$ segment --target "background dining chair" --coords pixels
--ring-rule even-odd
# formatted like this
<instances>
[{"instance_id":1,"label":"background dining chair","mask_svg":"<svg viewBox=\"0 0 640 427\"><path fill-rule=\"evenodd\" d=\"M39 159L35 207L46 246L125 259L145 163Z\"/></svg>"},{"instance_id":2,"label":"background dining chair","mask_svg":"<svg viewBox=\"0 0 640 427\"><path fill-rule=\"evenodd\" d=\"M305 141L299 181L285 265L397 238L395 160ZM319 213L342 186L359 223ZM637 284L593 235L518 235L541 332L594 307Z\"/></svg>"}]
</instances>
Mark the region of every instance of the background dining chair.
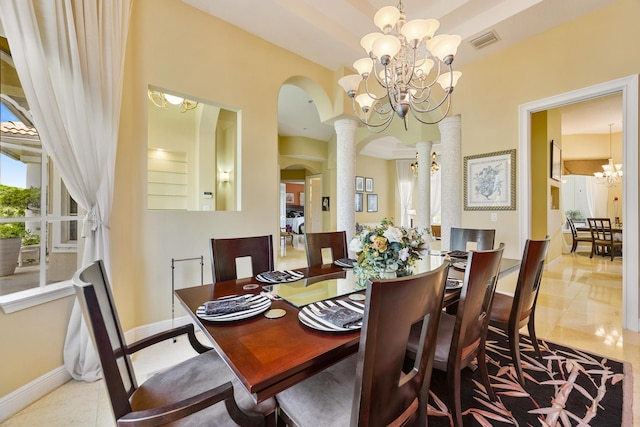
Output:
<instances>
[{"instance_id":1,"label":"background dining chair","mask_svg":"<svg viewBox=\"0 0 640 427\"><path fill-rule=\"evenodd\" d=\"M322 250L328 247L331 251L332 257L331 262L348 257L346 237L346 231L336 231L334 232L305 233L307 261L309 267L315 266L319 266L323 264Z\"/></svg>"},{"instance_id":2,"label":"background dining chair","mask_svg":"<svg viewBox=\"0 0 640 427\"><path fill-rule=\"evenodd\" d=\"M420 406L419 401L426 398L429 385L435 338L441 312L448 266L446 262L437 269L418 275L383 281L374 281L367 287L364 317L358 353L280 393L276 397L279 404L279 416L288 424L300 427L311 426L363 426L414 425L417 418L421 418L420 425L426 425L426 404ZM418 321L422 321L416 362L405 368L404 363L410 327Z\"/></svg>"},{"instance_id":3,"label":"background dining chair","mask_svg":"<svg viewBox=\"0 0 640 427\"><path fill-rule=\"evenodd\" d=\"M118 425L156 426L179 420L192 425L212 425L221 426L234 425L260 426L265 425L265 414L269 414L270 423L275 423L275 399L270 399L256 406L251 396L238 381L233 373L215 351L201 344L195 336L192 324L169 330L128 345L126 343L102 261L97 261L88 267L77 272L72 279L77 296L99 357L113 412ZM138 386L130 357L133 353L154 344L186 333L192 346L200 354L168 369L155 374L142 384Z\"/></svg>"},{"instance_id":4,"label":"background dining chair","mask_svg":"<svg viewBox=\"0 0 640 427\"><path fill-rule=\"evenodd\" d=\"M570 252L572 253L576 251L577 247L580 242L589 242L593 247L593 238L591 235L579 234L573 221L570 217L566 217L567 223L569 224L572 235L572 247Z\"/></svg>"},{"instance_id":5,"label":"background dining chair","mask_svg":"<svg viewBox=\"0 0 640 427\"><path fill-rule=\"evenodd\" d=\"M486 390L492 400L496 399L489 380L485 357L485 343L492 302L497 282L504 244L500 244L498 249L486 251L470 251L456 314L442 313L437 338L433 367L446 372L449 403L455 427L462 427L461 390L461 371L472 363L475 358ZM407 355L410 360L414 360L420 336L416 327L411 330Z\"/></svg>"},{"instance_id":6,"label":"background dining chair","mask_svg":"<svg viewBox=\"0 0 640 427\"><path fill-rule=\"evenodd\" d=\"M450 233L450 250L467 251L467 242L475 242L476 246L475 250L480 251L490 250L494 248L495 233L495 229L478 229L460 228L452 227Z\"/></svg>"},{"instance_id":7,"label":"background dining chair","mask_svg":"<svg viewBox=\"0 0 640 427\"><path fill-rule=\"evenodd\" d=\"M524 380L520 357L520 349L519 330L527 324L529 335L538 358L542 359L535 331L535 309L542 276L544 263L550 241L547 236L544 240L527 240L525 246L515 291L513 295L497 291L495 293L489 321L506 330L509 342L512 359L520 383L524 385Z\"/></svg>"},{"instance_id":8,"label":"background dining chair","mask_svg":"<svg viewBox=\"0 0 640 427\"><path fill-rule=\"evenodd\" d=\"M237 264L237 259L247 257L251 257L252 276L267 271L274 271L273 239L271 235L266 236L235 238L211 239L211 263L213 283L222 281L238 279Z\"/></svg>"},{"instance_id":9,"label":"background dining chair","mask_svg":"<svg viewBox=\"0 0 640 427\"><path fill-rule=\"evenodd\" d=\"M592 249L590 256L591 259L598 249L600 249L603 256L609 255L612 261L617 254L622 255L622 240L614 240L614 234L612 230L610 218L587 218L591 234L593 240Z\"/></svg>"}]
</instances>

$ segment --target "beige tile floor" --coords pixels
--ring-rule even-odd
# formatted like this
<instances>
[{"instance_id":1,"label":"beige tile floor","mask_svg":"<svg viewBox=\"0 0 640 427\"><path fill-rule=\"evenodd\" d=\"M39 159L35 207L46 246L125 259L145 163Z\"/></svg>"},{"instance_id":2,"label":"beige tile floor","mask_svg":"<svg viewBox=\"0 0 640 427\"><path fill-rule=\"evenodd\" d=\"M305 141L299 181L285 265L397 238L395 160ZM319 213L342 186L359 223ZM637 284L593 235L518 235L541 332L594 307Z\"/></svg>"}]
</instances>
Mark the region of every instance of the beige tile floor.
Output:
<instances>
[{"instance_id":1,"label":"beige tile floor","mask_svg":"<svg viewBox=\"0 0 640 427\"><path fill-rule=\"evenodd\" d=\"M581 252L571 255L565 255L547 265L545 270L537 307L536 326L538 337L588 350L608 357L629 361L633 364L634 384L640 382L640 334L622 330L621 287L622 261L618 257L612 262L607 258L589 259L588 253ZM1 425L5 427L41 425L54 426L114 426L107 395L102 380L91 384L75 381L70 381L17 414ZM195 354L184 340L179 340L176 345L170 341L157 345L152 349L139 352L133 360L140 382L156 371ZM280 269L301 267L307 265L303 245L298 236L293 248L289 245L284 256L279 256L278 265ZM640 426L640 387L634 387L634 425ZM517 274L500 281L499 289L510 290L514 285Z\"/></svg>"}]
</instances>

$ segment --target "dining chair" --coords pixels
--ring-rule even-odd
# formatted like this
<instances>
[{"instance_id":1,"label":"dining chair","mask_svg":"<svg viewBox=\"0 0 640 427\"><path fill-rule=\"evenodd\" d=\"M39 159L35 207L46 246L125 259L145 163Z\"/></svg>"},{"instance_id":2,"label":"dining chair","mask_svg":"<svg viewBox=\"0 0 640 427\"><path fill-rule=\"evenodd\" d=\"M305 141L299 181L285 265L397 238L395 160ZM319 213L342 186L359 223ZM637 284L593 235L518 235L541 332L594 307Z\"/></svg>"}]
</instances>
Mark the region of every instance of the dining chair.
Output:
<instances>
[{"instance_id":1,"label":"dining chair","mask_svg":"<svg viewBox=\"0 0 640 427\"><path fill-rule=\"evenodd\" d=\"M460 228L452 227L450 233L450 251L467 251L467 243L471 242L475 242L476 246L475 250L480 251L490 250L494 248L495 233L495 229L478 229Z\"/></svg>"},{"instance_id":2,"label":"dining chair","mask_svg":"<svg viewBox=\"0 0 640 427\"><path fill-rule=\"evenodd\" d=\"M586 242L590 243L593 248L593 237L590 235L579 235L575 225L571 217L566 217L567 222L569 225L572 235L572 247L570 252L573 253L576 251L577 247L580 242Z\"/></svg>"},{"instance_id":3,"label":"dining chair","mask_svg":"<svg viewBox=\"0 0 640 427\"><path fill-rule=\"evenodd\" d=\"M176 421L180 425L204 425L229 426L234 425L265 426L267 414L271 425L275 424L275 399L269 399L256 406L251 396L215 351L201 344L195 336L193 324L189 324L159 333L131 344L127 344L119 319L103 263L100 259L74 275L72 281L99 358L113 413L118 426L156 426ZM156 343L186 334L191 345L199 354L183 362L155 374L138 386L130 356L136 352Z\"/></svg>"},{"instance_id":4,"label":"dining chair","mask_svg":"<svg viewBox=\"0 0 640 427\"><path fill-rule=\"evenodd\" d=\"M527 324L531 341L538 358L542 359L535 331L535 309L543 271L544 263L550 241L548 236L543 240L527 240L525 246L518 278L514 294L510 294L499 291L495 293L490 315L490 322L506 330L513 362L519 382L524 385L524 378L521 364L519 330Z\"/></svg>"},{"instance_id":5,"label":"dining chair","mask_svg":"<svg viewBox=\"0 0 640 427\"><path fill-rule=\"evenodd\" d=\"M382 281L375 280L367 287L363 323L360 337L358 353L336 364L276 395L279 406L278 413L279 422L300 427L311 426L363 426L414 425L419 418L421 425L426 425L426 406L418 403L426 400L430 381L436 334L441 313L448 267L448 262L436 269L417 275ZM409 332L413 324L422 321L416 362L404 366Z\"/></svg>"},{"instance_id":6,"label":"dining chair","mask_svg":"<svg viewBox=\"0 0 640 427\"><path fill-rule=\"evenodd\" d=\"M216 239L211 239L211 249L210 253L213 283L229 280L238 279L237 260L241 258L250 257L251 259L252 277L262 272L274 270L273 240L271 235L265 236Z\"/></svg>"},{"instance_id":7,"label":"dining chair","mask_svg":"<svg viewBox=\"0 0 640 427\"><path fill-rule=\"evenodd\" d=\"M459 305L455 315L443 312L438 330L433 367L446 373L450 409L455 427L462 427L461 389L461 371L475 360L487 393L492 400L496 399L489 380L485 357L485 344L490 312L498 277L504 244L500 244L499 249L484 251L470 251L467 260L467 265L458 303ZM407 356L409 360L415 360L416 352L420 338L419 330L415 326L411 331Z\"/></svg>"},{"instance_id":8,"label":"dining chair","mask_svg":"<svg viewBox=\"0 0 640 427\"><path fill-rule=\"evenodd\" d=\"M622 247L623 241L614 239L614 234L612 230L610 218L587 218L593 242L590 257L591 259L599 248L603 256L609 254L612 262L617 253L618 254L622 255Z\"/></svg>"},{"instance_id":9,"label":"dining chair","mask_svg":"<svg viewBox=\"0 0 640 427\"><path fill-rule=\"evenodd\" d=\"M331 262L348 257L348 251L345 231L337 231L333 232L305 233L307 261L309 267L323 265L323 260L322 251L326 248L330 248L332 257Z\"/></svg>"}]
</instances>

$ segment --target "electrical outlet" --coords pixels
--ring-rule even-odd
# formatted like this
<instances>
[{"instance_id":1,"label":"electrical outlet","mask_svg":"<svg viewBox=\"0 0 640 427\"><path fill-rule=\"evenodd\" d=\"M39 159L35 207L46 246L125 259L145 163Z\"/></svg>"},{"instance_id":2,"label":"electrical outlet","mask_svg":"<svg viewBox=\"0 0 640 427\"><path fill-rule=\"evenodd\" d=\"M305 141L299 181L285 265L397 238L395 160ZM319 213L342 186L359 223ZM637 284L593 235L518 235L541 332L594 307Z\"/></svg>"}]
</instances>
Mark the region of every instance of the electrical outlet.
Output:
<instances>
[{"instance_id":1,"label":"electrical outlet","mask_svg":"<svg viewBox=\"0 0 640 427\"><path fill-rule=\"evenodd\" d=\"M495 213L491 213L491 220L492 222L496 222L498 220L497 215L497 213L493 212Z\"/></svg>"}]
</instances>

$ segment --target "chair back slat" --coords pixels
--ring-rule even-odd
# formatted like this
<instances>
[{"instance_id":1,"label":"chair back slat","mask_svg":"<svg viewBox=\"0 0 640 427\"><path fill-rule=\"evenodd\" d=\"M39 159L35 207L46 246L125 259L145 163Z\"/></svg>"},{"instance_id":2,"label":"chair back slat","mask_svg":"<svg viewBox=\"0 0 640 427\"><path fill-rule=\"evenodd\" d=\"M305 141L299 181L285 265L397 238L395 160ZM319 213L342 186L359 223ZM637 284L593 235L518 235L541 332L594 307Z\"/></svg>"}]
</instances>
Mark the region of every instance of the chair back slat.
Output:
<instances>
[{"instance_id":1,"label":"chair back slat","mask_svg":"<svg viewBox=\"0 0 640 427\"><path fill-rule=\"evenodd\" d=\"M386 426L393 422L399 425L412 425L406 420L413 420L417 415L417 401L420 391L428 389L430 379L438 327L441 313L448 267L447 262L437 269L423 274L384 281L373 281L367 288L363 327L361 332L356 375L356 388L351 425ZM418 350L418 356L413 367L403 368L411 326L422 321L421 341Z\"/></svg>"},{"instance_id":2,"label":"chair back slat","mask_svg":"<svg viewBox=\"0 0 640 427\"><path fill-rule=\"evenodd\" d=\"M212 277L214 283L222 281L238 279L238 275L236 267L236 259L246 257L250 257L253 276L262 272L274 270L273 240L271 235L266 236L235 238L211 239L211 259Z\"/></svg>"},{"instance_id":3,"label":"chair back slat","mask_svg":"<svg viewBox=\"0 0 640 427\"><path fill-rule=\"evenodd\" d=\"M450 250L467 251L467 242L475 242L477 246L475 250L479 251L492 250L494 247L495 233L495 229L473 229L452 227L450 234Z\"/></svg>"},{"instance_id":4,"label":"chair back slat","mask_svg":"<svg viewBox=\"0 0 640 427\"><path fill-rule=\"evenodd\" d=\"M490 311L497 282L504 245L502 243L498 249L485 251L471 251L467 261L468 265L465 272L464 281L460 296L449 357L450 361L454 358L462 360L461 366L465 366L475 355L488 325Z\"/></svg>"},{"instance_id":5,"label":"chair back slat","mask_svg":"<svg viewBox=\"0 0 640 427\"><path fill-rule=\"evenodd\" d=\"M306 233L305 236L307 257L308 267L319 266L323 264L322 250L329 247L331 250L333 261L344 258L347 258L348 254L347 250L346 233L345 231L337 231L333 232Z\"/></svg>"},{"instance_id":6,"label":"chair back slat","mask_svg":"<svg viewBox=\"0 0 640 427\"><path fill-rule=\"evenodd\" d=\"M75 274L72 280L83 314L86 323L91 332L92 338L99 357L105 381L109 394L114 414L117 419L130 412L129 398L137 387L133 366L126 350L126 343L113 298L103 262L99 260Z\"/></svg>"},{"instance_id":7,"label":"chair back slat","mask_svg":"<svg viewBox=\"0 0 640 427\"><path fill-rule=\"evenodd\" d=\"M593 240L600 240L613 241L613 236L611 222L610 218L588 218L588 221Z\"/></svg>"}]
</instances>

